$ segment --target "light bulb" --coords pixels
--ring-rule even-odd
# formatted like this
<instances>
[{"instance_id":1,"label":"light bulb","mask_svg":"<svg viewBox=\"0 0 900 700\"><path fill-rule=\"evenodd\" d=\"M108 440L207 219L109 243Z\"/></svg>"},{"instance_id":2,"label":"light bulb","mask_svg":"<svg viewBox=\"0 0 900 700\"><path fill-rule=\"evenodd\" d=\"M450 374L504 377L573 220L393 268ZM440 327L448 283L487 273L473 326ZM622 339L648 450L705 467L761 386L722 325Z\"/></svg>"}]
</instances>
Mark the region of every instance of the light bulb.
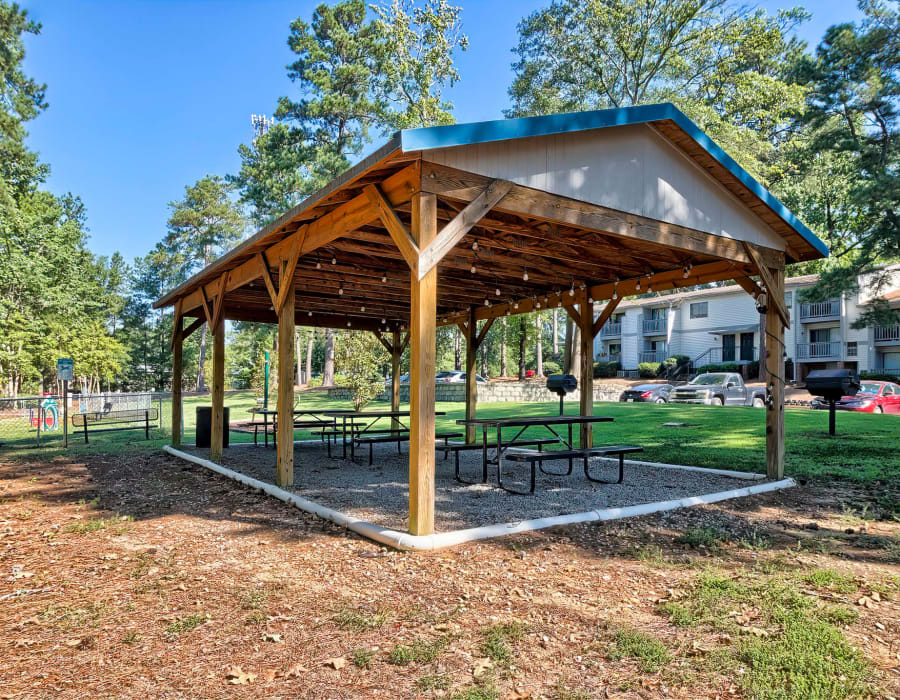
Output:
<instances>
[{"instance_id":1,"label":"light bulb","mask_svg":"<svg viewBox=\"0 0 900 700\"><path fill-rule=\"evenodd\" d=\"M348 328L351 327L351 321L349 321L348 320L347 325Z\"/></svg>"},{"instance_id":2,"label":"light bulb","mask_svg":"<svg viewBox=\"0 0 900 700\"><path fill-rule=\"evenodd\" d=\"M381 319L381 324L386 324L386 319L384 318Z\"/></svg>"},{"instance_id":3,"label":"light bulb","mask_svg":"<svg viewBox=\"0 0 900 700\"><path fill-rule=\"evenodd\" d=\"M310 309L310 311L308 311L308 315L310 318L313 314L313 313Z\"/></svg>"},{"instance_id":4,"label":"light bulb","mask_svg":"<svg viewBox=\"0 0 900 700\"><path fill-rule=\"evenodd\" d=\"M363 312L364 313L366 309L365 305L362 305L361 308L361 312Z\"/></svg>"},{"instance_id":5,"label":"light bulb","mask_svg":"<svg viewBox=\"0 0 900 700\"><path fill-rule=\"evenodd\" d=\"M569 296L572 297L575 295L575 287L574 282L573 282L569 291Z\"/></svg>"},{"instance_id":6,"label":"light bulb","mask_svg":"<svg viewBox=\"0 0 900 700\"><path fill-rule=\"evenodd\" d=\"M339 288L338 293L339 295L343 295L344 294L344 290L342 286L340 287Z\"/></svg>"},{"instance_id":7,"label":"light bulb","mask_svg":"<svg viewBox=\"0 0 900 700\"><path fill-rule=\"evenodd\" d=\"M652 292L652 284L649 284L648 282L647 290L648 294L650 292Z\"/></svg>"},{"instance_id":8,"label":"light bulb","mask_svg":"<svg viewBox=\"0 0 900 700\"><path fill-rule=\"evenodd\" d=\"M387 281L387 275L385 274L382 275L381 281L382 283L386 283Z\"/></svg>"},{"instance_id":9,"label":"light bulb","mask_svg":"<svg viewBox=\"0 0 900 700\"><path fill-rule=\"evenodd\" d=\"M513 308L517 310L519 307L519 303L514 301Z\"/></svg>"},{"instance_id":10,"label":"light bulb","mask_svg":"<svg viewBox=\"0 0 900 700\"><path fill-rule=\"evenodd\" d=\"M501 290L498 288L496 288L495 291L495 295L499 297L501 294Z\"/></svg>"},{"instance_id":11,"label":"light bulb","mask_svg":"<svg viewBox=\"0 0 900 700\"><path fill-rule=\"evenodd\" d=\"M488 298L485 298L484 300L484 304L486 307L490 306L490 302Z\"/></svg>"},{"instance_id":12,"label":"light bulb","mask_svg":"<svg viewBox=\"0 0 900 700\"><path fill-rule=\"evenodd\" d=\"M637 280L636 285L636 290L639 291L641 290L641 281L639 280Z\"/></svg>"},{"instance_id":13,"label":"light bulb","mask_svg":"<svg viewBox=\"0 0 900 700\"><path fill-rule=\"evenodd\" d=\"M618 299L618 294L616 289L613 290L612 299L614 300Z\"/></svg>"},{"instance_id":14,"label":"light bulb","mask_svg":"<svg viewBox=\"0 0 900 700\"><path fill-rule=\"evenodd\" d=\"M527 271L527 269L525 269L523 273L523 281L528 281L529 277Z\"/></svg>"},{"instance_id":15,"label":"light bulb","mask_svg":"<svg viewBox=\"0 0 900 700\"><path fill-rule=\"evenodd\" d=\"M587 300L589 304L593 304L594 300L593 297L588 297L588 300Z\"/></svg>"},{"instance_id":16,"label":"light bulb","mask_svg":"<svg viewBox=\"0 0 900 700\"><path fill-rule=\"evenodd\" d=\"M321 270L322 268L321 262L317 260L316 264L316 268L317 270Z\"/></svg>"},{"instance_id":17,"label":"light bulb","mask_svg":"<svg viewBox=\"0 0 900 700\"><path fill-rule=\"evenodd\" d=\"M472 248L473 251L477 251L478 249L478 245L477 241L473 241Z\"/></svg>"},{"instance_id":18,"label":"light bulb","mask_svg":"<svg viewBox=\"0 0 900 700\"><path fill-rule=\"evenodd\" d=\"M473 264L470 269L471 274L476 274L477 270L476 266Z\"/></svg>"},{"instance_id":19,"label":"light bulb","mask_svg":"<svg viewBox=\"0 0 900 700\"><path fill-rule=\"evenodd\" d=\"M337 263L336 257L333 257L331 261L332 266L333 265L336 265Z\"/></svg>"}]
</instances>

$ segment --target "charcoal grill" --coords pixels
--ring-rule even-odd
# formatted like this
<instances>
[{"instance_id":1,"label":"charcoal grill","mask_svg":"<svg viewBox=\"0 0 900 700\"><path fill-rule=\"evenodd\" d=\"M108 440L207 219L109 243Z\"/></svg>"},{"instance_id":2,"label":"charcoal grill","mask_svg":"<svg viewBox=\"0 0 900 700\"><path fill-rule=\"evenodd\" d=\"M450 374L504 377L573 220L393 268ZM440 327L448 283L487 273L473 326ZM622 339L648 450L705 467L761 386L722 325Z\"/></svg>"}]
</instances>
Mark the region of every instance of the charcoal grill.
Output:
<instances>
[{"instance_id":1,"label":"charcoal grill","mask_svg":"<svg viewBox=\"0 0 900 700\"><path fill-rule=\"evenodd\" d=\"M564 397L577 389L577 380L573 375L565 374L557 374L548 376L546 383L546 388L559 396L559 415L564 415Z\"/></svg>"},{"instance_id":2,"label":"charcoal grill","mask_svg":"<svg viewBox=\"0 0 900 700\"><path fill-rule=\"evenodd\" d=\"M836 404L843 396L855 396L861 387L857 374L854 370L846 369L834 369L830 370L816 370L809 373L806 378L806 387L810 394L821 397L829 403L829 435L835 435L835 426Z\"/></svg>"}]
</instances>

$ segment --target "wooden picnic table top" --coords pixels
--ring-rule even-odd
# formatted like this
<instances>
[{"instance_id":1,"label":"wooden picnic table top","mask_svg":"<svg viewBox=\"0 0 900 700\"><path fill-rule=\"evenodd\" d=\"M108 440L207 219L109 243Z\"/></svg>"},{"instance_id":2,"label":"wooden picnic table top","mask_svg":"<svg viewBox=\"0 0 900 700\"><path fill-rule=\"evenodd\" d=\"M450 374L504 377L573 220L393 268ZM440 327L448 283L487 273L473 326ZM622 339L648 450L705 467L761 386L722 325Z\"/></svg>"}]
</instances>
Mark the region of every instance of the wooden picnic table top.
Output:
<instances>
[{"instance_id":1,"label":"wooden picnic table top","mask_svg":"<svg viewBox=\"0 0 900 700\"><path fill-rule=\"evenodd\" d=\"M523 418L489 418L459 419L455 422L460 425L465 425L495 427L516 427L587 424L592 423L610 422L614 421L614 417L606 416L562 415L564 416L539 416Z\"/></svg>"},{"instance_id":2,"label":"wooden picnic table top","mask_svg":"<svg viewBox=\"0 0 900 700\"><path fill-rule=\"evenodd\" d=\"M363 411L341 410L326 410L318 412L323 415L331 415L351 417L374 418L409 417L410 411ZM446 415L445 412L436 411L434 415Z\"/></svg>"}]
</instances>

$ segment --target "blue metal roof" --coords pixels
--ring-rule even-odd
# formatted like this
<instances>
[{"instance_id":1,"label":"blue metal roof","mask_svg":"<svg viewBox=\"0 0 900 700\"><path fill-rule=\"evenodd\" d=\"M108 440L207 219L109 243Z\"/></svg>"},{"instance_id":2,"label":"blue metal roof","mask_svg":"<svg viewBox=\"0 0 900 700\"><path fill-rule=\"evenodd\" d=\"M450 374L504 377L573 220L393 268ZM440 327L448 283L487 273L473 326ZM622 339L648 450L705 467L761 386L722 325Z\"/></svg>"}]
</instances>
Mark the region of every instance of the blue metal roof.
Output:
<instances>
[{"instance_id":1,"label":"blue metal roof","mask_svg":"<svg viewBox=\"0 0 900 700\"><path fill-rule=\"evenodd\" d=\"M404 130L400 132L401 147L403 151L425 150L571 132L668 120L673 121L737 179L759 198L823 256L829 256L828 247L772 194L758 182L672 103L662 103L631 107L469 123Z\"/></svg>"}]
</instances>

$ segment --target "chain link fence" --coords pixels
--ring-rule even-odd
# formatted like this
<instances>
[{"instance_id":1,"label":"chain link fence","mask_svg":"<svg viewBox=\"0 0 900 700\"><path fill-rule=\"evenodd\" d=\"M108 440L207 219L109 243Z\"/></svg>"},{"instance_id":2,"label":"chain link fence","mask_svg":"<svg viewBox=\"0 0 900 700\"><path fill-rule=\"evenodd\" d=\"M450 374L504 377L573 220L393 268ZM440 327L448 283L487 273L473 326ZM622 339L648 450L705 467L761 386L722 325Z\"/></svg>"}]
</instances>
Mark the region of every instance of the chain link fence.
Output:
<instances>
[{"instance_id":1,"label":"chain link fence","mask_svg":"<svg viewBox=\"0 0 900 700\"><path fill-rule=\"evenodd\" d=\"M149 436L149 431L165 425L164 408L168 409L169 394L165 393L130 393L70 394L66 401L62 395L32 396L0 399L0 449L63 445L67 436L70 443L74 440L82 442L96 434L127 430L142 431Z\"/></svg>"}]
</instances>

